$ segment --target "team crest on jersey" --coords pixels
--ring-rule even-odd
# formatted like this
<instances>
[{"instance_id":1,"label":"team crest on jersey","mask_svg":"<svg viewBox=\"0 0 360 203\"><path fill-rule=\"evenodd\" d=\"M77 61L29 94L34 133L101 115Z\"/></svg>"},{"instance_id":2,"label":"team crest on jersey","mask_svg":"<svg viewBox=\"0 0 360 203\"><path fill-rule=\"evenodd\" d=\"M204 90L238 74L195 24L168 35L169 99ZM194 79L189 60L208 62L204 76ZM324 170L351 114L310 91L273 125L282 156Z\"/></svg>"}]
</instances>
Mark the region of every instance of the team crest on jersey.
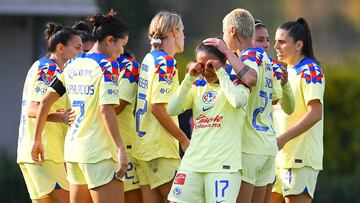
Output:
<instances>
[{"instance_id":1,"label":"team crest on jersey","mask_svg":"<svg viewBox=\"0 0 360 203\"><path fill-rule=\"evenodd\" d=\"M173 195L176 197L179 197L182 193L182 189L180 187L176 187L173 191Z\"/></svg>"},{"instance_id":2,"label":"team crest on jersey","mask_svg":"<svg viewBox=\"0 0 360 203\"><path fill-rule=\"evenodd\" d=\"M209 91L205 93L204 94L202 97L202 101L206 104L210 104L214 103L217 98L218 95L217 94L215 91Z\"/></svg>"},{"instance_id":3,"label":"team crest on jersey","mask_svg":"<svg viewBox=\"0 0 360 203\"><path fill-rule=\"evenodd\" d=\"M165 81L170 85L172 83L173 79L173 74L165 74L164 77Z\"/></svg>"}]
</instances>

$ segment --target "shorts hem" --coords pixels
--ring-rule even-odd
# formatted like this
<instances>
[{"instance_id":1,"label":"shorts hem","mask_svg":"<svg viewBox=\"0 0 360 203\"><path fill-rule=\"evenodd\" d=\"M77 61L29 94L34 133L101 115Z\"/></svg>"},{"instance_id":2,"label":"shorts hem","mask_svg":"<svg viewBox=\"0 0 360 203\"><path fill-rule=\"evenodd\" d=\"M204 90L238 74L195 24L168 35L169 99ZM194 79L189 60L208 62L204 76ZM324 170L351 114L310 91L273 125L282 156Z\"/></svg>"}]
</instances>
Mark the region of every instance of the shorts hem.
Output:
<instances>
[{"instance_id":1,"label":"shorts hem","mask_svg":"<svg viewBox=\"0 0 360 203\"><path fill-rule=\"evenodd\" d=\"M124 192L132 191L133 190L140 189L141 187L139 184L138 186L126 187L126 189L124 185Z\"/></svg>"},{"instance_id":2,"label":"shorts hem","mask_svg":"<svg viewBox=\"0 0 360 203\"><path fill-rule=\"evenodd\" d=\"M241 178L242 183L243 182L247 182L245 183L251 184L255 186L255 181L254 181L249 178L247 178L243 176Z\"/></svg>"},{"instance_id":3,"label":"shorts hem","mask_svg":"<svg viewBox=\"0 0 360 203\"><path fill-rule=\"evenodd\" d=\"M158 187L162 185L172 181L173 180L173 176L172 178L166 179L166 182L165 180L163 181L158 181L157 183L153 184L149 184L150 188L153 189Z\"/></svg>"},{"instance_id":4,"label":"shorts hem","mask_svg":"<svg viewBox=\"0 0 360 203\"><path fill-rule=\"evenodd\" d=\"M285 197L291 195L299 195L303 193L307 193L311 198L312 200L313 198L314 194L313 196L308 190L307 192L301 191L288 191L290 192L285 192L283 193L283 197Z\"/></svg>"},{"instance_id":5,"label":"shorts hem","mask_svg":"<svg viewBox=\"0 0 360 203\"><path fill-rule=\"evenodd\" d=\"M107 184L111 182L114 178L113 176L108 176L110 177L100 183L96 184L86 184L88 185L88 189L93 189ZM119 181L123 182L120 180L119 180Z\"/></svg>"},{"instance_id":6,"label":"shorts hem","mask_svg":"<svg viewBox=\"0 0 360 203\"><path fill-rule=\"evenodd\" d=\"M256 183L255 182L255 186L258 187L266 186L273 183L273 181L264 181L266 182Z\"/></svg>"}]
</instances>

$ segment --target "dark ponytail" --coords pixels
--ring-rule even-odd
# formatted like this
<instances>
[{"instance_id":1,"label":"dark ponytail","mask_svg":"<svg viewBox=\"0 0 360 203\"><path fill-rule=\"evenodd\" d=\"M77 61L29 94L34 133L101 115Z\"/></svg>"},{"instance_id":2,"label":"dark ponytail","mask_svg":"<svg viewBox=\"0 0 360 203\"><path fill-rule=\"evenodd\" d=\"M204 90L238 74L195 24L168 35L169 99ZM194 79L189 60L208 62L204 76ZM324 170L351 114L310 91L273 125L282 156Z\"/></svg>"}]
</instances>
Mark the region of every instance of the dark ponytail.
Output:
<instances>
[{"instance_id":1,"label":"dark ponytail","mask_svg":"<svg viewBox=\"0 0 360 203\"><path fill-rule=\"evenodd\" d=\"M95 16L89 17L89 21L93 24L94 28L93 29L93 36L95 40L96 41L101 42L104 38L108 36L112 36L116 39L123 38L127 36L129 34L127 26L121 22L121 21L114 17L117 13L112 10L106 15L104 15L100 13L96 14Z\"/></svg>"},{"instance_id":2,"label":"dark ponytail","mask_svg":"<svg viewBox=\"0 0 360 203\"><path fill-rule=\"evenodd\" d=\"M278 27L281 29L283 29L288 31L288 35L294 39L294 42L301 41L302 41L304 45L303 46L302 53L305 57L310 58L311 58L316 61L318 61L317 60L314 54L312 43L310 28L309 28L308 24L304 18L300 17L295 21L291 21L284 23Z\"/></svg>"},{"instance_id":3,"label":"dark ponytail","mask_svg":"<svg viewBox=\"0 0 360 203\"><path fill-rule=\"evenodd\" d=\"M46 27L44 32L46 43L47 41L47 47L48 51L52 53L56 51L56 46L61 43L65 45L67 45L67 42L75 35L79 35L79 33L73 29L71 28L62 26L62 25L51 22L50 22L46 24Z\"/></svg>"}]
</instances>

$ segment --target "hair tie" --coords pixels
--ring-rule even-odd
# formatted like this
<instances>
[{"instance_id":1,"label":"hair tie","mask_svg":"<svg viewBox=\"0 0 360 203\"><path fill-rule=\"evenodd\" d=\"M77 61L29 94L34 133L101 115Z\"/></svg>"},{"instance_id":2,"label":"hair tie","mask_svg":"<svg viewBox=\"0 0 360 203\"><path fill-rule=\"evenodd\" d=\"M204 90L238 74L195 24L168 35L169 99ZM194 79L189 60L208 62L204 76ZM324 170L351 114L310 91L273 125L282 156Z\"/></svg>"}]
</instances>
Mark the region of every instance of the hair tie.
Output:
<instances>
[{"instance_id":1,"label":"hair tie","mask_svg":"<svg viewBox=\"0 0 360 203\"><path fill-rule=\"evenodd\" d=\"M151 45L156 44L161 44L162 40L157 38L158 39L152 38L151 39L150 43Z\"/></svg>"}]
</instances>

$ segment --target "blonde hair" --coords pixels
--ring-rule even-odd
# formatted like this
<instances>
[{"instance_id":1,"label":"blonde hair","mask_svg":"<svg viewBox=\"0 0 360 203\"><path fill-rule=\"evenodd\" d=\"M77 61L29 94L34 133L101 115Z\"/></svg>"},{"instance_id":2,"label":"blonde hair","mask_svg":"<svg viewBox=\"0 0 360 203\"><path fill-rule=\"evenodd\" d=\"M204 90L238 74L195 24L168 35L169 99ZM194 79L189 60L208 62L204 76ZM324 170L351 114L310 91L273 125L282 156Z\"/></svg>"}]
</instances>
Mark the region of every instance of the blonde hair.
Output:
<instances>
[{"instance_id":1,"label":"blonde hair","mask_svg":"<svg viewBox=\"0 0 360 203\"><path fill-rule=\"evenodd\" d=\"M175 28L175 29L179 29L182 24L182 21L180 15L171 12L165 11L161 11L155 15L152 20L149 27L149 39L151 40L151 44L154 49L158 49L161 43L161 40L167 37L170 32Z\"/></svg>"},{"instance_id":2,"label":"blonde hair","mask_svg":"<svg viewBox=\"0 0 360 203\"><path fill-rule=\"evenodd\" d=\"M253 17L250 12L244 9L239 8L232 11L224 17L223 22L223 26L228 29L228 28L235 27L238 34L245 39L252 39L254 34L255 26L255 22Z\"/></svg>"}]
</instances>

